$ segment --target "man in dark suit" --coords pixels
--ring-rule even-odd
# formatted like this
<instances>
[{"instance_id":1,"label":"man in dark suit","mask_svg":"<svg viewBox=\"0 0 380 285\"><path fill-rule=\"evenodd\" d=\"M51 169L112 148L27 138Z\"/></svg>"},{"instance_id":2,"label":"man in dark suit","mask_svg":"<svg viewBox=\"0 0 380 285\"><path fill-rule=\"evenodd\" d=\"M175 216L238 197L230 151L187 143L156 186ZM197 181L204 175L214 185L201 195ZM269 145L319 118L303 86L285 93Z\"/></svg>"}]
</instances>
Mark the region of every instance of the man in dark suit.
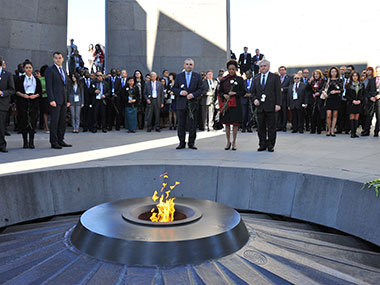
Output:
<instances>
[{"instance_id":1,"label":"man in dark suit","mask_svg":"<svg viewBox=\"0 0 380 285\"><path fill-rule=\"evenodd\" d=\"M251 62L252 60L251 55L252 54L248 53L248 47L244 47L244 53L240 54L239 59L240 73L242 74L251 69Z\"/></svg>"},{"instance_id":2,"label":"man in dark suit","mask_svg":"<svg viewBox=\"0 0 380 285\"><path fill-rule=\"evenodd\" d=\"M243 117L241 128L242 128L242 132L245 133L246 131L251 132L252 132L252 127L254 118L253 117L253 111L254 109L252 99L252 91L253 83L252 72L253 71L249 70L245 73L247 78L244 82L245 84L245 89L246 93L245 94L241 99L242 111L242 119Z\"/></svg>"},{"instance_id":3,"label":"man in dark suit","mask_svg":"<svg viewBox=\"0 0 380 285\"><path fill-rule=\"evenodd\" d=\"M306 92L306 84L300 80L300 76L296 73L293 78L294 82L289 86L288 91L287 100L288 98L288 107L292 114L292 133L304 133L304 128L305 110L308 105L308 98Z\"/></svg>"},{"instance_id":4,"label":"man in dark suit","mask_svg":"<svg viewBox=\"0 0 380 285\"><path fill-rule=\"evenodd\" d=\"M7 115L9 109L11 96L15 93L15 87L13 77L11 74L3 69L3 59L0 55L0 152L8 152L6 147L5 134L6 119Z\"/></svg>"},{"instance_id":5,"label":"man in dark suit","mask_svg":"<svg viewBox=\"0 0 380 285\"><path fill-rule=\"evenodd\" d=\"M276 140L276 133L275 112L278 112L281 108L281 84L280 77L273 73L269 72L270 66L270 62L264 59L259 63L260 72L259 76L256 76L253 82L252 95L253 93L254 104L257 108L258 124L258 128L259 146L258 151L263 151L267 149L269 152L273 152Z\"/></svg>"},{"instance_id":6,"label":"man in dark suit","mask_svg":"<svg viewBox=\"0 0 380 285\"><path fill-rule=\"evenodd\" d=\"M289 86L291 83L291 77L286 74L287 70L285 66L280 66L279 69L281 85L281 109L277 114L277 131L282 131L286 132L287 119L288 101L287 99L288 95L288 90Z\"/></svg>"},{"instance_id":7,"label":"man in dark suit","mask_svg":"<svg viewBox=\"0 0 380 285\"><path fill-rule=\"evenodd\" d=\"M201 76L197 73L193 72L194 66L194 62L191 58L187 58L184 63L184 67L185 71L177 75L172 90L176 96L176 102L178 125L178 135L180 143L176 149L181 149L185 148L186 142L185 143L186 129L186 122L188 122L189 132L188 148L196 150L197 149L195 145L196 134L197 110L198 104L197 99L202 93L202 81Z\"/></svg>"},{"instance_id":8,"label":"man in dark suit","mask_svg":"<svg viewBox=\"0 0 380 285\"><path fill-rule=\"evenodd\" d=\"M45 76L46 86L46 90L48 97L48 101L50 105L50 114L51 118L50 125L50 139L51 147L55 149L62 149L62 147L71 147L71 145L64 142L64 137L66 126L66 115L67 109L70 105L68 98L66 84L68 78L65 71L62 66L64 59L62 53L58 52L54 52L53 57L54 65L50 66L46 71Z\"/></svg>"},{"instance_id":9,"label":"man in dark suit","mask_svg":"<svg viewBox=\"0 0 380 285\"><path fill-rule=\"evenodd\" d=\"M110 92L109 96L106 98L107 104L106 110L107 116L107 126L109 131L111 131L116 119L115 129L118 131L120 130L120 126L122 122L121 97L120 99L121 81L117 74L116 69L112 67L110 74L112 75L104 80L108 85L108 89Z\"/></svg>"},{"instance_id":10,"label":"man in dark suit","mask_svg":"<svg viewBox=\"0 0 380 285\"><path fill-rule=\"evenodd\" d=\"M252 58L252 63L254 70L254 75L257 75L259 72L259 62L264 59L264 54L261 54L259 49L257 49L255 50L255 54Z\"/></svg>"},{"instance_id":11,"label":"man in dark suit","mask_svg":"<svg viewBox=\"0 0 380 285\"><path fill-rule=\"evenodd\" d=\"M201 129L205 130L210 131L210 127L213 126L213 117L214 109L212 105L216 90L217 84L217 83L213 78L213 72L211 71L207 71L205 80L204 78L202 82L203 85L202 90L202 94L200 102L201 114Z\"/></svg>"},{"instance_id":12,"label":"man in dark suit","mask_svg":"<svg viewBox=\"0 0 380 285\"><path fill-rule=\"evenodd\" d=\"M92 99L91 96L93 91L91 87L92 87L92 81L90 77L90 73L87 69L84 74L84 79L83 77L82 81L84 88L84 105L82 109L83 115L83 132L88 132L86 131L91 130L90 126L93 107L91 99Z\"/></svg>"},{"instance_id":13,"label":"man in dark suit","mask_svg":"<svg viewBox=\"0 0 380 285\"><path fill-rule=\"evenodd\" d=\"M101 120L101 125L103 133L107 133L106 124L106 107L107 103L106 100L110 92L109 88L109 84L104 82L103 75L101 71L97 71L96 74L97 77L95 82L93 84L93 89L92 87L93 93L92 97L93 99L93 114L91 126L92 126L92 132L95 133L97 132L97 122L99 115Z\"/></svg>"},{"instance_id":14,"label":"man in dark suit","mask_svg":"<svg viewBox=\"0 0 380 285\"><path fill-rule=\"evenodd\" d=\"M147 103L146 111L147 119L147 132L151 132L152 128L152 121L154 115L154 127L157 132L160 132L160 112L164 105L164 99L165 99L163 90L163 86L161 82L157 81L157 75L155 72L151 72L150 76L151 80L145 84L144 93L144 97Z\"/></svg>"}]
</instances>

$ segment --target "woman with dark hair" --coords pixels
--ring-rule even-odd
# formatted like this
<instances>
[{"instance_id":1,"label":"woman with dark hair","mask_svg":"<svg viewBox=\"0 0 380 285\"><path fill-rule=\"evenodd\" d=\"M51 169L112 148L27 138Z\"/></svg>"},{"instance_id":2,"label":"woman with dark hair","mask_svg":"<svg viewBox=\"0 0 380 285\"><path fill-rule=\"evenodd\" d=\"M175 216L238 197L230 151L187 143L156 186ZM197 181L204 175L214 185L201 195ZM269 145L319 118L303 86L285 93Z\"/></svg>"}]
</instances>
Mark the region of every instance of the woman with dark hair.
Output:
<instances>
[{"instance_id":1,"label":"woman with dark hair","mask_svg":"<svg viewBox=\"0 0 380 285\"><path fill-rule=\"evenodd\" d=\"M175 81L176 75L175 73L170 73L169 76L169 84L168 88L169 92L169 97L168 101L170 106L169 107L169 129L172 130L174 129L175 130L177 129L177 125L176 106L176 101L175 96L173 91L171 90L174 85Z\"/></svg>"},{"instance_id":2,"label":"woman with dark hair","mask_svg":"<svg viewBox=\"0 0 380 285\"><path fill-rule=\"evenodd\" d=\"M18 113L19 125L23 138L23 148L27 148L34 149L34 138L37 119L38 110L39 102L40 95L42 94L42 88L40 80L33 75L33 66L30 61L26 60L23 64L23 68L26 73L19 78L16 83L16 95L19 96L19 108ZM28 138L28 133L29 135L29 141Z\"/></svg>"},{"instance_id":3,"label":"woman with dark hair","mask_svg":"<svg viewBox=\"0 0 380 285\"><path fill-rule=\"evenodd\" d=\"M104 53L100 45L98 44L95 45L95 50L93 55L94 57L94 63L96 68L96 72L101 71L103 74L104 64Z\"/></svg>"},{"instance_id":4,"label":"woman with dark hair","mask_svg":"<svg viewBox=\"0 0 380 285\"><path fill-rule=\"evenodd\" d=\"M321 70L318 69L313 71L312 76L308 82L308 89L311 90L311 94L313 99L311 102L312 113L311 122L311 129L310 133L314 135L317 131L317 134L321 134L323 123L322 115L324 102L320 97L321 97L323 86L324 85L323 74Z\"/></svg>"},{"instance_id":5,"label":"woman with dark hair","mask_svg":"<svg viewBox=\"0 0 380 285\"><path fill-rule=\"evenodd\" d=\"M163 87L164 102L164 106L165 107L161 108L160 115L160 119L161 123L160 124L161 128L165 128L167 125L169 117L169 113L170 105L168 102L168 98L170 97L169 92L168 85L167 87L166 81L164 77L161 77L159 80L161 83Z\"/></svg>"},{"instance_id":6,"label":"woman with dark hair","mask_svg":"<svg viewBox=\"0 0 380 285\"><path fill-rule=\"evenodd\" d=\"M360 115L360 123L362 127L362 130L361 135L364 136L368 136L370 132L370 128L371 122L366 122L368 121L366 120L371 121L371 119L369 119L371 107L373 102L370 101L366 95L362 102L363 104L363 111ZM367 89L368 84L371 79L375 77L375 71L373 67L367 67L366 70L366 74L363 83L365 88Z\"/></svg>"},{"instance_id":7,"label":"woman with dark hair","mask_svg":"<svg viewBox=\"0 0 380 285\"><path fill-rule=\"evenodd\" d=\"M128 131L128 133L135 133L135 132L137 128L137 113L139 101L139 90L134 81L134 77L128 77L127 80L128 87L126 88L126 92L122 99L123 100L123 104L125 107L125 127Z\"/></svg>"},{"instance_id":8,"label":"woman with dark hair","mask_svg":"<svg viewBox=\"0 0 380 285\"><path fill-rule=\"evenodd\" d=\"M343 84L341 79L339 79L339 69L335 66L330 68L327 75L328 79L324 89L322 92L322 99L326 99L326 106L325 104L327 126L328 128L326 136L331 136L335 137L335 127L337 122L338 112L341 102L341 93L343 89Z\"/></svg>"},{"instance_id":9,"label":"woman with dark hair","mask_svg":"<svg viewBox=\"0 0 380 285\"><path fill-rule=\"evenodd\" d=\"M226 131L227 147L226 145L225 150L229 150L231 147L230 135L231 129L230 125L234 126L233 127L233 133L232 150L237 150L236 143L237 133L240 125L242 122L242 110L240 97L245 94L245 89L244 82L243 78L237 75L238 68L238 64L235 60L231 60L227 62L227 66L228 74L221 80L219 89L218 94L218 98L220 109L220 121L225 125Z\"/></svg>"},{"instance_id":10,"label":"woman with dark hair","mask_svg":"<svg viewBox=\"0 0 380 285\"><path fill-rule=\"evenodd\" d=\"M133 75L134 83L138 90L137 97L138 97L137 112L137 121L138 127L140 130L144 128L145 112L146 102L145 102L143 94L144 94L145 82L142 76L142 72L139 70L135 70Z\"/></svg>"},{"instance_id":11,"label":"woman with dark hair","mask_svg":"<svg viewBox=\"0 0 380 285\"><path fill-rule=\"evenodd\" d=\"M42 89L41 99L40 106L40 113L42 113L44 125L44 131L47 133L49 133L48 119L49 113L49 103L47 97L46 89L45 74L46 70L48 67L48 65L43 65L40 69L40 71L41 77L39 78L41 83Z\"/></svg>"},{"instance_id":12,"label":"woman with dark hair","mask_svg":"<svg viewBox=\"0 0 380 285\"><path fill-rule=\"evenodd\" d=\"M70 110L73 129L73 133L79 133L80 119L81 108L83 108L84 104L84 90L82 82L79 77L77 73L75 73L70 76L70 79L68 83L68 91L70 106Z\"/></svg>"},{"instance_id":13,"label":"woman with dark hair","mask_svg":"<svg viewBox=\"0 0 380 285\"><path fill-rule=\"evenodd\" d=\"M350 82L346 90L347 106L347 111L350 117L351 127L351 138L355 138L359 136L356 134L357 126L358 128L359 115L362 111L363 104L363 100L365 97L365 89L364 84L360 82L360 75L357 71L353 71L350 78Z\"/></svg>"}]
</instances>

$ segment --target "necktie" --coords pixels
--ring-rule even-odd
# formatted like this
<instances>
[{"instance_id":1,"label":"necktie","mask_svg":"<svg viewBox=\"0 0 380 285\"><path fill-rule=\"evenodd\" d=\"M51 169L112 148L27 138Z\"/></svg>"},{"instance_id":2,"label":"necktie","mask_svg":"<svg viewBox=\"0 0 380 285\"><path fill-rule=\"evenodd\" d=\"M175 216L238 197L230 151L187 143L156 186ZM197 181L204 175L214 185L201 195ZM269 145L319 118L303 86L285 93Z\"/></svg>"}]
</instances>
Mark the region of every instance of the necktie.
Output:
<instances>
[{"instance_id":1,"label":"necktie","mask_svg":"<svg viewBox=\"0 0 380 285\"><path fill-rule=\"evenodd\" d=\"M122 87L126 86L125 85L125 79L123 77L122 83Z\"/></svg>"},{"instance_id":2,"label":"necktie","mask_svg":"<svg viewBox=\"0 0 380 285\"><path fill-rule=\"evenodd\" d=\"M64 83L65 83L65 77L64 72L62 67L60 67L59 70L61 76Z\"/></svg>"},{"instance_id":3,"label":"necktie","mask_svg":"<svg viewBox=\"0 0 380 285\"><path fill-rule=\"evenodd\" d=\"M265 82L266 84L265 80L265 76L267 75L263 74L261 82L262 88L266 87L265 86Z\"/></svg>"},{"instance_id":4,"label":"necktie","mask_svg":"<svg viewBox=\"0 0 380 285\"><path fill-rule=\"evenodd\" d=\"M297 92L298 90L298 82L296 85L295 91Z\"/></svg>"},{"instance_id":5,"label":"necktie","mask_svg":"<svg viewBox=\"0 0 380 285\"><path fill-rule=\"evenodd\" d=\"M186 78L187 88L189 88L190 82L190 73L186 73Z\"/></svg>"},{"instance_id":6,"label":"necktie","mask_svg":"<svg viewBox=\"0 0 380 285\"><path fill-rule=\"evenodd\" d=\"M90 79L87 79L87 86L89 89L90 85Z\"/></svg>"},{"instance_id":7,"label":"necktie","mask_svg":"<svg viewBox=\"0 0 380 285\"><path fill-rule=\"evenodd\" d=\"M376 87L379 88L380 82L380 77L376 77Z\"/></svg>"}]
</instances>

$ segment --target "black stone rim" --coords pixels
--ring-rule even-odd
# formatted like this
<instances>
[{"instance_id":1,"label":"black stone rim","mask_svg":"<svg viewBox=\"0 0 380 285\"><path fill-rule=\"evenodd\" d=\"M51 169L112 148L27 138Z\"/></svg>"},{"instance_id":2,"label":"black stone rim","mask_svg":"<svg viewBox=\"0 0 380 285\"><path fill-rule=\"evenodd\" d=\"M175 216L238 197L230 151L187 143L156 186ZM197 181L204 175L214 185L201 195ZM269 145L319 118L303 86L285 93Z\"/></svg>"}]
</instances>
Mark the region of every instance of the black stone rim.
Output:
<instances>
[{"instance_id":1,"label":"black stone rim","mask_svg":"<svg viewBox=\"0 0 380 285\"><path fill-rule=\"evenodd\" d=\"M197 219L191 222L173 226L153 227L149 225L131 222L122 217L123 214L129 206L144 205L151 205L151 197L128 199L98 205L86 211L81 217L71 236L71 243L79 250L98 259L133 266L175 266L191 264L199 264L208 260L220 258L233 253L242 248L249 241L249 233L239 213L231 208L215 202L190 198L177 198L177 203L193 209L197 208L203 215Z\"/></svg>"}]
</instances>

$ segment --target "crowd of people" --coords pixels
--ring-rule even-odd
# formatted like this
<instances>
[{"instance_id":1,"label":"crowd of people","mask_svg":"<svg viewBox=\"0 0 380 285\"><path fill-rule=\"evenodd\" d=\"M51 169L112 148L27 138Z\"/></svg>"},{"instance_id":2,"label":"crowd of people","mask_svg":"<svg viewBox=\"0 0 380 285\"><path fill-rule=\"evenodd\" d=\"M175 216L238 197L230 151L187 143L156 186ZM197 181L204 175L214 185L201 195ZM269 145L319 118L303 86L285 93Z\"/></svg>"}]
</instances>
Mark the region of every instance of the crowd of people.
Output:
<instances>
[{"instance_id":1,"label":"crowd of people","mask_svg":"<svg viewBox=\"0 0 380 285\"><path fill-rule=\"evenodd\" d=\"M288 76L286 67L282 65L276 73L269 72L270 63L258 49L253 57L245 47L238 60L232 59L228 62L225 69L219 70L215 78L213 71L193 73L194 63L193 59L185 59L183 72L178 74L164 70L159 74L152 72L144 76L140 70L136 70L130 75L126 69L111 68L110 73L104 74L104 53L100 47L89 46L89 53L94 56L89 61L90 68L86 68L72 39L69 52L68 73L63 67L63 55L57 51L53 56L54 66L43 65L39 70L35 69L32 62L28 60L19 65L14 75L7 73L5 59L0 59L0 151L7 152L4 136L9 134L6 129L13 121L15 131L22 134L24 148L35 148L34 137L37 127L50 133L50 142L52 147L58 149L72 145L64 143L64 135L67 125L71 125L73 133L86 132L111 131L114 127L117 132L125 128L129 134L141 130L160 132L162 129L177 130L180 143L178 149L185 148L185 131L189 131L189 147L195 149L196 130L207 131L225 128L227 141L226 150L237 150L236 140L238 131L251 132L257 127L259 139L259 151L274 151L276 131L287 131L290 120L292 133L302 133L307 132L319 134L326 130L326 136L334 136L338 133L350 133L352 138L358 137L357 129L361 124L363 136L369 136L372 119L376 114L375 137L379 135L380 105L380 66L375 68L369 67L359 73L353 66L332 67L323 71L316 69L309 75L309 70L305 69ZM230 136L232 130L232 143Z\"/></svg>"}]
</instances>

